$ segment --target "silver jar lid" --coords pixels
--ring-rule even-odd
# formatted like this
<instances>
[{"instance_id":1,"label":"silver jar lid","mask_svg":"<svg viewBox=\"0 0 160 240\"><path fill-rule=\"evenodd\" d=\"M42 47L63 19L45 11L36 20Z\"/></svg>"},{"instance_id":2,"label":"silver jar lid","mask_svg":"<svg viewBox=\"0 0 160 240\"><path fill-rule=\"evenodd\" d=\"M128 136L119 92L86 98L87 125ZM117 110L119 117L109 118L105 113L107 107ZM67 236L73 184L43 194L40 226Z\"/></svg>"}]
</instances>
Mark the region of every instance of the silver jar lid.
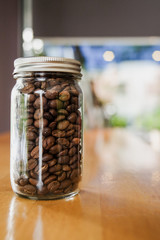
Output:
<instances>
[{"instance_id":1,"label":"silver jar lid","mask_svg":"<svg viewBox=\"0 0 160 240\"><path fill-rule=\"evenodd\" d=\"M23 58L19 58L14 61L14 70L13 74L16 74L22 72L63 72L75 74L79 76L83 76L81 74L81 65L79 61L73 59L57 57L48 57L44 56L42 57L35 57Z\"/></svg>"}]
</instances>

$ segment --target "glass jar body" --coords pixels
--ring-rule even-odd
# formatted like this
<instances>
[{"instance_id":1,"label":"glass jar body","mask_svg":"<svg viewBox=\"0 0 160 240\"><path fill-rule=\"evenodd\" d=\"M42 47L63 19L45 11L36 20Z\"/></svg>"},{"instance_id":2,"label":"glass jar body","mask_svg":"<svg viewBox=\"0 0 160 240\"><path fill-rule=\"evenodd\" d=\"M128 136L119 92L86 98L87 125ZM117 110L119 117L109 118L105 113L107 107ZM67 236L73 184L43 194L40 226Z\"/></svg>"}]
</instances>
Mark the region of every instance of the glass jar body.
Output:
<instances>
[{"instance_id":1,"label":"glass jar body","mask_svg":"<svg viewBox=\"0 0 160 240\"><path fill-rule=\"evenodd\" d=\"M11 184L14 192L22 196L35 199L52 199L75 195L79 190L79 184L81 180L82 170L83 144L83 133L82 129L83 109L83 95L76 78L73 74L65 73L31 73L23 74L17 76L17 81L12 91L11 100L11 162L10 166Z\"/></svg>"}]
</instances>

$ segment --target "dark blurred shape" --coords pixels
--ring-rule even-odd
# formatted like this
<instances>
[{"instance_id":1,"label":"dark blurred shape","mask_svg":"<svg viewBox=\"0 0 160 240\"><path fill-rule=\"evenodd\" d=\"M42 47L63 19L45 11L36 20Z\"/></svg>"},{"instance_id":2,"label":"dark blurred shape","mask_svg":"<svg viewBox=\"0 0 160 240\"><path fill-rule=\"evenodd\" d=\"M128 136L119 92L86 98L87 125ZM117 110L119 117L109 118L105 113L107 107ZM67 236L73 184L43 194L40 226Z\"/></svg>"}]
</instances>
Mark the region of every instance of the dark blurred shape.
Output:
<instances>
[{"instance_id":1,"label":"dark blurred shape","mask_svg":"<svg viewBox=\"0 0 160 240\"><path fill-rule=\"evenodd\" d=\"M18 36L17 38L18 32L18 10L19 12L18 5L19 0L4 0L6 1L1 1L0 6L0 132L8 131L9 129L10 117L10 94L13 84L14 86L14 81L12 77L13 67L13 62L16 57L17 57L18 53L17 54L18 44Z\"/></svg>"}]
</instances>

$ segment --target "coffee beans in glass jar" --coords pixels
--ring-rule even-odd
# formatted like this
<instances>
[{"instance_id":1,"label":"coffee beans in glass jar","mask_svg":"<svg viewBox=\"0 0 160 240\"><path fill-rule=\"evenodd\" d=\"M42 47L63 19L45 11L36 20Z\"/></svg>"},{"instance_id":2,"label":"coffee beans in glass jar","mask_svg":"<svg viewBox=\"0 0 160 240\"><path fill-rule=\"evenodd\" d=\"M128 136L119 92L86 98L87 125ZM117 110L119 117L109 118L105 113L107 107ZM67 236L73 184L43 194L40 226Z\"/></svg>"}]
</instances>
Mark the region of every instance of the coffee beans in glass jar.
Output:
<instances>
[{"instance_id":1,"label":"coffee beans in glass jar","mask_svg":"<svg viewBox=\"0 0 160 240\"><path fill-rule=\"evenodd\" d=\"M80 65L78 61L70 59L49 57L35 57L31 58L22 58L15 60L14 78L16 79L16 83L12 91L11 102L11 182L13 191L22 196L34 199L53 199L76 195L79 191L79 184L81 180L82 172L83 146L83 131L82 127L83 117L83 95L79 83L81 78Z\"/></svg>"}]
</instances>

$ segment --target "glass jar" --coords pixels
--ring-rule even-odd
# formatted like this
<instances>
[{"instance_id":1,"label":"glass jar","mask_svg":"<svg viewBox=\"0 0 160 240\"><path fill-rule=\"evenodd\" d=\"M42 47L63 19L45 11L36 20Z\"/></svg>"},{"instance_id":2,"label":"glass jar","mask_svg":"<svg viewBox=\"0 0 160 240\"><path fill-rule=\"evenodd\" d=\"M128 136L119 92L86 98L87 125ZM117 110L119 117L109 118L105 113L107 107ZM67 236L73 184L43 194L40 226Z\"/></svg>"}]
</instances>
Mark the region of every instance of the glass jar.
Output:
<instances>
[{"instance_id":1,"label":"glass jar","mask_svg":"<svg viewBox=\"0 0 160 240\"><path fill-rule=\"evenodd\" d=\"M11 162L10 166L11 184L14 192L22 196L33 199L53 199L76 195L79 191L79 184L81 180L83 151L83 133L82 129L83 109L83 96L82 91L79 85L79 80L81 79L80 64L78 61L70 59L49 57L35 57L31 58L20 58L14 61L15 68L14 72L14 76L16 83L12 91L11 98Z\"/></svg>"}]
</instances>

